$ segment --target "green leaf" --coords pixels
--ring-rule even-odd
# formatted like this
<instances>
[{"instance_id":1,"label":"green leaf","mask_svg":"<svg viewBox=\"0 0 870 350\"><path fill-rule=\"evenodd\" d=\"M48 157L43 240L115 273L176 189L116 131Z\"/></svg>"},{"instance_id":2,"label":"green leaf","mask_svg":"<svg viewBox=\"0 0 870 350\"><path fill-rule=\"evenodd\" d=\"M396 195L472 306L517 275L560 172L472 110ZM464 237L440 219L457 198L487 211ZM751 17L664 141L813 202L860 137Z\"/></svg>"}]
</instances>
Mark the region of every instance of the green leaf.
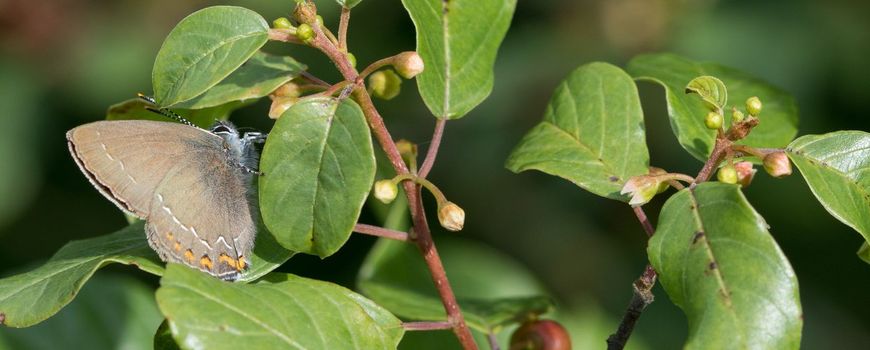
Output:
<instances>
[{"instance_id":1,"label":"green leaf","mask_svg":"<svg viewBox=\"0 0 870 350\"><path fill-rule=\"evenodd\" d=\"M186 17L169 33L157 55L152 72L152 83L156 100L163 106L171 106L198 96L228 76L252 56L267 40L269 25L259 14L246 8L230 6L213 6L198 11Z\"/></svg>"},{"instance_id":2,"label":"green leaf","mask_svg":"<svg viewBox=\"0 0 870 350\"><path fill-rule=\"evenodd\" d=\"M336 2L340 5L345 8L350 9L354 7L359 4L362 0L336 0Z\"/></svg>"},{"instance_id":3,"label":"green leaf","mask_svg":"<svg viewBox=\"0 0 870 350\"><path fill-rule=\"evenodd\" d=\"M451 283L469 327L485 333L496 332L503 326L523 320L530 315L538 315L551 311L552 301L547 297L541 295L543 290L535 279L525 268L509 258L491 249L466 241L444 239L439 242L439 251L449 275ZM431 279L416 247L407 243L381 239L373 248L360 270L358 278L358 290L395 314L407 319L433 321L446 321L446 313Z\"/></svg>"},{"instance_id":4,"label":"green leaf","mask_svg":"<svg viewBox=\"0 0 870 350\"><path fill-rule=\"evenodd\" d=\"M286 249L278 243L274 234L268 230L260 219L258 223L258 232L255 238L255 243L252 256L249 265L249 269L243 273L237 282L248 282L256 280L279 267L293 256L295 252Z\"/></svg>"},{"instance_id":5,"label":"green leaf","mask_svg":"<svg viewBox=\"0 0 870 350\"><path fill-rule=\"evenodd\" d=\"M156 332L154 336L153 342L153 346L154 350L180 350L180 348L173 338L171 331L169 327L169 322L165 319L160 325Z\"/></svg>"},{"instance_id":6,"label":"green leaf","mask_svg":"<svg viewBox=\"0 0 870 350\"><path fill-rule=\"evenodd\" d=\"M368 299L338 285L291 275L272 274L268 281L254 284L226 283L177 264L169 264L157 293L157 303L169 322L174 337L183 348L203 349L392 349L396 347L404 332L400 320Z\"/></svg>"},{"instance_id":7,"label":"green leaf","mask_svg":"<svg viewBox=\"0 0 870 350\"><path fill-rule=\"evenodd\" d=\"M338 250L349 238L374 179L375 163L370 132L362 112L357 104L348 99L340 102L330 98L308 98L294 105L284 113L274 126L265 145L260 166L265 175L260 178L260 203L265 224L276 236L279 243L288 249L326 257Z\"/></svg>"},{"instance_id":8,"label":"green leaf","mask_svg":"<svg viewBox=\"0 0 870 350\"><path fill-rule=\"evenodd\" d=\"M163 267L156 255L147 244L142 224L135 224L111 234L84 240L70 242L58 251L48 262L32 271L0 279L0 319L5 319L4 324L10 327L28 327L49 318L70 302L97 269L111 263L117 263L133 265L144 271L157 275L162 274Z\"/></svg>"},{"instance_id":9,"label":"green leaf","mask_svg":"<svg viewBox=\"0 0 870 350\"><path fill-rule=\"evenodd\" d=\"M116 349L145 350L152 349L152 334L162 318L155 302L153 288L130 276L100 273L90 280L87 286L82 288L77 298L56 315L38 325L22 329L16 329L0 327L0 349L54 350L59 349Z\"/></svg>"},{"instance_id":10,"label":"green leaf","mask_svg":"<svg viewBox=\"0 0 870 350\"><path fill-rule=\"evenodd\" d=\"M861 259L869 264L870 264L870 244L869 246L867 242L864 242L859 249L857 253L857 254Z\"/></svg>"},{"instance_id":11,"label":"green leaf","mask_svg":"<svg viewBox=\"0 0 870 350\"><path fill-rule=\"evenodd\" d=\"M248 61L219 83L195 98L176 104L175 108L199 109L218 106L237 101L249 101L261 98L271 93L282 85L297 77L298 75L308 67L287 56L278 56L257 52Z\"/></svg>"},{"instance_id":12,"label":"green leaf","mask_svg":"<svg viewBox=\"0 0 870 350\"><path fill-rule=\"evenodd\" d=\"M711 76L701 76L691 80L685 88L685 93L696 93L713 109L718 109L723 110L727 104L727 100L728 96L726 87L722 81L715 77Z\"/></svg>"},{"instance_id":13,"label":"green leaf","mask_svg":"<svg viewBox=\"0 0 870 350\"><path fill-rule=\"evenodd\" d=\"M759 117L760 124L754 128L748 137L738 143L758 147L780 148L786 146L797 134L798 112L793 97L784 91L750 75L732 68L713 63L693 61L677 55L664 53L640 55L628 62L627 71L638 80L652 81L663 86L666 93L671 126L681 145L693 156L704 162L712 151L716 132L707 128L704 123L705 116L710 110L695 96L685 95L684 88L693 78L704 75L714 76L722 80L730 89L730 101L737 101L735 107L742 109L746 99L752 96L758 96L765 106ZM725 113L725 125L730 125L730 113Z\"/></svg>"},{"instance_id":14,"label":"green leaf","mask_svg":"<svg viewBox=\"0 0 870 350\"><path fill-rule=\"evenodd\" d=\"M486 98L492 90L494 77L493 68L498 48L508 29L517 0L402 0L415 25L417 34L417 51L425 64L425 69L417 78L418 88L425 103L432 113L439 118L456 119L462 117Z\"/></svg>"},{"instance_id":15,"label":"green leaf","mask_svg":"<svg viewBox=\"0 0 870 350\"><path fill-rule=\"evenodd\" d=\"M687 314L689 325L689 336L685 349L727 348L732 349L796 349L800 346L802 314L796 277L786 258L769 233L762 217L750 206L737 185L706 182L696 187L694 191L685 189L672 196L663 207L656 233L649 241L648 253L651 263L658 273L662 284L671 300Z\"/></svg>"},{"instance_id":16,"label":"green leaf","mask_svg":"<svg viewBox=\"0 0 870 350\"><path fill-rule=\"evenodd\" d=\"M648 173L649 154L646 146L642 111L636 86L630 76L617 67L606 63L597 62L584 65L573 71L557 88L547 107L543 121L528 132L513 151L506 163L506 167L512 171L517 172L533 169L564 178L597 195L627 202L629 198L619 193L624 184L630 177Z\"/></svg>"},{"instance_id":17,"label":"green leaf","mask_svg":"<svg viewBox=\"0 0 870 350\"><path fill-rule=\"evenodd\" d=\"M814 195L831 215L860 233L866 241L870 241L870 133L859 131L839 131L821 135L806 135L795 140L785 149L790 158L800 170Z\"/></svg>"},{"instance_id":18,"label":"green leaf","mask_svg":"<svg viewBox=\"0 0 870 350\"><path fill-rule=\"evenodd\" d=\"M167 122L173 122L174 120L156 113L146 110L145 107L149 106L154 107L148 103L140 99L134 98L110 106L106 115L106 120L151 120ZM172 111L180 115L201 128L208 128L218 120L227 120L232 111L245 106L248 103L236 101L213 107L201 109L179 109L173 108Z\"/></svg>"}]
</instances>

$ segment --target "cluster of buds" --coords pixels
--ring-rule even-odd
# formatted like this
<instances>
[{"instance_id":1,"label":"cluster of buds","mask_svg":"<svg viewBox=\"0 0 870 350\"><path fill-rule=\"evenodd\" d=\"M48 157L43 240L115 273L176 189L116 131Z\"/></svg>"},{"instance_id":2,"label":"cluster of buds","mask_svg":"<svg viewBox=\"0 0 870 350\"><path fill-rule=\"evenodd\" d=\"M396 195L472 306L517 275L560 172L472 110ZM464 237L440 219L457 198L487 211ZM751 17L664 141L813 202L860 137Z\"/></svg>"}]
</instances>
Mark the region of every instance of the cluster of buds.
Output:
<instances>
[{"instance_id":1,"label":"cluster of buds","mask_svg":"<svg viewBox=\"0 0 870 350\"><path fill-rule=\"evenodd\" d=\"M373 188L374 197L385 204L389 204L394 201L398 194L398 183L405 180L413 180L428 189L436 198L438 205L438 218L441 226L450 231L459 231L463 229L465 220L465 213L463 209L456 204L447 200L440 190L427 180L411 175L398 175L395 178L376 181Z\"/></svg>"}]
</instances>

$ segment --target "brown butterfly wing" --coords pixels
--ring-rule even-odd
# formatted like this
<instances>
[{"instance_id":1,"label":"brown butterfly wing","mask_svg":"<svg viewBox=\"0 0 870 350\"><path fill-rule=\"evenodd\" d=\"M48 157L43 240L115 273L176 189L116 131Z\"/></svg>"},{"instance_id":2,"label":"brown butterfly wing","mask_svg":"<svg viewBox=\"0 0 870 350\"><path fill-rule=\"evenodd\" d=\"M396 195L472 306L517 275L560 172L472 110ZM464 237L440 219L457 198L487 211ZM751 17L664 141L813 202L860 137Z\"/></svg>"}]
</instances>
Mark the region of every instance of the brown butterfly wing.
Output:
<instances>
[{"instance_id":1,"label":"brown butterfly wing","mask_svg":"<svg viewBox=\"0 0 870 350\"><path fill-rule=\"evenodd\" d=\"M199 140L220 142L220 138L201 129L173 123L150 121L103 121L86 124L70 130L67 134L70 150L76 162L88 178L101 193L120 208L143 218L147 217L151 206L154 190L172 167L178 164L178 157L190 150L184 140Z\"/></svg>"},{"instance_id":2,"label":"brown butterfly wing","mask_svg":"<svg viewBox=\"0 0 870 350\"><path fill-rule=\"evenodd\" d=\"M147 231L151 244L157 246L156 250L164 252L164 260L183 263L226 280L235 280L247 268L256 228L248 197L248 176L236 164L230 164L225 152L214 152L197 152L196 156L183 157L183 161L167 175L155 191L148 219ZM196 202L190 201L196 197Z\"/></svg>"}]
</instances>

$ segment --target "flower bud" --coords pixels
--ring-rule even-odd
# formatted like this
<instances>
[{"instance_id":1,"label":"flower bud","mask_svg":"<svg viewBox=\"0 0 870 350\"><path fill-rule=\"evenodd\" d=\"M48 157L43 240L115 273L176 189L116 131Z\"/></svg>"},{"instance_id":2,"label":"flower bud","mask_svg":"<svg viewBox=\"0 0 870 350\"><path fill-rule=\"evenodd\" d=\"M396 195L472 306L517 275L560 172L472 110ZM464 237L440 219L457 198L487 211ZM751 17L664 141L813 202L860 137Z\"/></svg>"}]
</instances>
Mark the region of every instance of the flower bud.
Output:
<instances>
[{"instance_id":1,"label":"flower bud","mask_svg":"<svg viewBox=\"0 0 870 350\"><path fill-rule=\"evenodd\" d=\"M276 119L280 118L283 113L298 101L298 97L275 97L272 101L268 115L272 119Z\"/></svg>"},{"instance_id":2,"label":"flower bud","mask_svg":"<svg viewBox=\"0 0 870 350\"><path fill-rule=\"evenodd\" d=\"M298 39L302 41L303 43L310 44L313 40L315 33L312 27L305 23L303 23L298 26L296 35Z\"/></svg>"},{"instance_id":3,"label":"flower bud","mask_svg":"<svg viewBox=\"0 0 870 350\"><path fill-rule=\"evenodd\" d=\"M754 175L758 171L754 167L753 163L748 161L743 161L735 164L734 167L737 173L737 182L743 186L741 187L746 187L750 185Z\"/></svg>"},{"instance_id":4,"label":"flower bud","mask_svg":"<svg viewBox=\"0 0 870 350\"><path fill-rule=\"evenodd\" d=\"M752 116L758 116L762 109L762 102L757 96L753 96L746 100L746 109L748 113Z\"/></svg>"},{"instance_id":5,"label":"flower bud","mask_svg":"<svg viewBox=\"0 0 870 350\"><path fill-rule=\"evenodd\" d=\"M297 84L293 82L289 82L280 86L276 90L272 92L271 96L278 97L298 97L302 95Z\"/></svg>"},{"instance_id":6,"label":"flower bud","mask_svg":"<svg viewBox=\"0 0 870 350\"><path fill-rule=\"evenodd\" d=\"M733 108L732 111L732 124L737 124L742 122L745 118L744 114L735 108Z\"/></svg>"},{"instance_id":7,"label":"flower bud","mask_svg":"<svg viewBox=\"0 0 870 350\"><path fill-rule=\"evenodd\" d=\"M424 64L418 53L414 51L407 51L401 53L396 56L393 65L397 72L405 79L411 79L413 78L424 70Z\"/></svg>"},{"instance_id":8,"label":"flower bud","mask_svg":"<svg viewBox=\"0 0 870 350\"><path fill-rule=\"evenodd\" d=\"M571 350L571 343L569 334L565 328L557 322L550 320L536 320L526 322L511 335L509 349L516 349L555 350Z\"/></svg>"},{"instance_id":9,"label":"flower bud","mask_svg":"<svg viewBox=\"0 0 870 350\"><path fill-rule=\"evenodd\" d=\"M738 175L735 167L729 164L722 167L718 170L717 174L717 178L720 182L729 184L733 184L737 183L738 179Z\"/></svg>"},{"instance_id":10,"label":"flower bud","mask_svg":"<svg viewBox=\"0 0 870 350\"><path fill-rule=\"evenodd\" d=\"M624 186L620 193L624 195L630 195L632 196L629 203L632 207L637 207L647 203L656 195L659 189L660 182L655 177L647 176L637 176L629 179Z\"/></svg>"},{"instance_id":11,"label":"flower bud","mask_svg":"<svg viewBox=\"0 0 870 350\"><path fill-rule=\"evenodd\" d=\"M389 100L397 96L401 89L401 78L391 69L384 69L371 74L368 80L369 90L372 95L381 99Z\"/></svg>"},{"instance_id":12,"label":"flower bud","mask_svg":"<svg viewBox=\"0 0 870 350\"><path fill-rule=\"evenodd\" d=\"M763 162L764 169L773 177L780 177L790 175L792 172L790 161L785 153L786 152L779 151L771 153L764 157Z\"/></svg>"},{"instance_id":13,"label":"flower bud","mask_svg":"<svg viewBox=\"0 0 870 350\"><path fill-rule=\"evenodd\" d=\"M297 2L297 5L293 13L294 18L300 23L309 24L316 23L317 11L316 7L313 2L308 1L303 2Z\"/></svg>"},{"instance_id":14,"label":"flower bud","mask_svg":"<svg viewBox=\"0 0 870 350\"><path fill-rule=\"evenodd\" d=\"M273 28L280 29L289 29L294 28L291 22L285 17L280 17L274 20L273 21Z\"/></svg>"},{"instance_id":15,"label":"flower bud","mask_svg":"<svg viewBox=\"0 0 870 350\"><path fill-rule=\"evenodd\" d=\"M398 192L398 188L396 183L390 179L386 179L377 181L374 185L374 194L375 198L379 200L385 204L391 203L397 196Z\"/></svg>"},{"instance_id":16,"label":"flower bud","mask_svg":"<svg viewBox=\"0 0 870 350\"><path fill-rule=\"evenodd\" d=\"M722 115L714 111L710 111L707 115L705 119L705 124L708 129L712 129L714 130L719 129L722 125L723 119Z\"/></svg>"},{"instance_id":17,"label":"flower bud","mask_svg":"<svg viewBox=\"0 0 870 350\"><path fill-rule=\"evenodd\" d=\"M649 175L661 175L668 174L666 173L668 172L663 169L656 167L650 167L649 170ZM666 181L661 181L658 186L657 189L656 193L659 194L667 190L670 186L670 184Z\"/></svg>"},{"instance_id":18,"label":"flower bud","mask_svg":"<svg viewBox=\"0 0 870 350\"><path fill-rule=\"evenodd\" d=\"M465 218L465 213L463 209L454 203L448 201L438 208L438 216L441 226L450 231L458 231L463 229Z\"/></svg>"},{"instance_id":19,"label":"flower bud","mask_svg":"<svg viewBox=\"0 0 870 350\"><path fill-rule=\"evenodd\" d=\"M324 22L322 16L318 15L316 15L315 22L317 25L317 26L322 28Z\"/></svg>"},{"instance_id":20,"label":"flower bud","mask_svg":"<svg viewBox=\"0 0 870 350\"><path fill-rule=\"evenodd\" d=\"M346 56L351 66L355 68L357 63L357 61L355 57L356 56L349 52L348 53L347 51Z\"/></svg>"},{"instance_id":21,"label":"flower bud","mask_svg":"<svg viewBox=\"0 0 870 350\"><path fill-rule=\"evenodd\" d=\"M409 141L404 139L399 139L401 140L396 141L396 145L399 152L402 156L409 155L416 157L417 155L417 145L416 145Z\"/></svg>"}]
</instances>

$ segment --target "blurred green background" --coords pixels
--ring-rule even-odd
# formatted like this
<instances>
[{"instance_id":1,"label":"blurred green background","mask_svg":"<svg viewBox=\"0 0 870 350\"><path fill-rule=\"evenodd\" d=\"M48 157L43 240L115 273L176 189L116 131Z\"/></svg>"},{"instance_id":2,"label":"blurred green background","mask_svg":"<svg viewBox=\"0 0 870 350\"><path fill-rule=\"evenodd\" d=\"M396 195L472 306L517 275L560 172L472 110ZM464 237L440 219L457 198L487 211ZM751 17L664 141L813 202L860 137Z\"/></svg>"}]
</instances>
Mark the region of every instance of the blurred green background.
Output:
<instances>
[{"instance_id":1,"label":"blurred green background","mask_svg":"<svg viewBox=\"0 0 870 350\"><path fill-rule=\"evenodd\" d=\"M627 206L586 193L565 180L533 172L514 175L502 163L521 136L540 119L550 95L559 81L577 66L597 59L621 65L638 52L671 51L696 59L716 61L757 75L795 94L800 108L800 135L846 129L869 130L870 86L866 57L870 56L870 2L843 0L820 1L520 0L496 64L496 81L492 96L463 119L449 123L431 179L467 211L467 224L461 235L496 249L529 268L576 321L572 323L575 348L602 348L631 297L631 284L645 266L645 236ZM46 259L68 241L110 233L127 224L121 213L88 184L68 154L64 133L73 126L104 118L107 106L150 90L151 65L163 38L180 19L201 7L222 3L210 1L172 1L0 0L0 195L0 277L26 270ZM761 172L745 194L772 227L771 231L796 270L804 309L804 348L865 349L870 342L870 267L855 256L862 237L827 214L798 175L776 181ZM160 321L150 293L159 280L129 267L111 267L102 271L75 302L49 323L26 330L0 329L0 348L52 348L60 344L97 348L143 348ZM348 42L360 65L415 47L413 26L399 1L367 0L353 11ZM667 121L663 92L658 86L640 84L653 166L694 174L702 165L679 148ZM325 260L304 256L293 257L281 270L353 286L356 271L375 239L355 235L339 253ZM657 286L657 298L640 319L632 343L654 349L678 349L686 335L686 319ZM393 135L419 143L422 152L428 144L434 122L416 93L413 82L405 82L402 95L392 101L376 101ZM336 82L339 76L318 52L303 47L269 44L266 51L293 55L324 80ZM266 100L238 111L233 117L237 124L269 130ZM288 14L294 1L244 1L230 3L251 8L270 20ZM331 0L319 0L320 10L328 26L337 23L338 6ZM78 317L90 320L93 330L71 330ZM654 221L665 196L660 196L647 209ZM362 222L375 223L373 215L365 209ZM436 240L449 233L436 229Z\"/></svg>"}]
</instances>

